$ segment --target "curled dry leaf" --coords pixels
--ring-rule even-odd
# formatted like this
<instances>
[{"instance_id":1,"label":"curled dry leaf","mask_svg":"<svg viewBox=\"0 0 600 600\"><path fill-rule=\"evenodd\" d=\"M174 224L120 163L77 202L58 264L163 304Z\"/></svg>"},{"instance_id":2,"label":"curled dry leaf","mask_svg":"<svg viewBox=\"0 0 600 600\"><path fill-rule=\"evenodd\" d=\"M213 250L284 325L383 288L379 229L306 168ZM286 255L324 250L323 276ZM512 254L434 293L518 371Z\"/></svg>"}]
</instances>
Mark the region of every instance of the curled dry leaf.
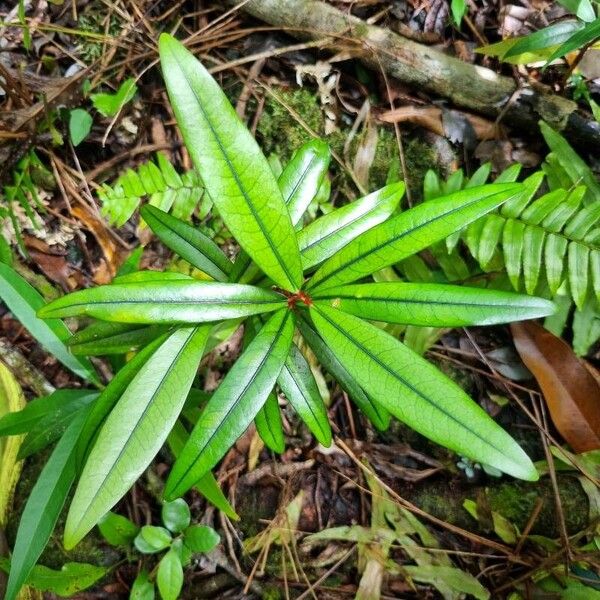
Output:
<instances>
[{"instance_id":1,"label":"curled dry leaf","mask_svg":"<svg viewBox=\"0 0 600 600\"><path fill-rule=\"evenodd\" d=\"M443 119L443 113L442 109L434 106L418 107L412 106L405 106L382 113L378 117L381 122L388 123L396 123L409 122L420 126L442 136L448 135ZM492 140L496 139L502 135L503 129L491 121L479 116L459 111L451 111L455 118L462 118L469 123L473 129L478 140Z\"/></svg>"},{"instance_id":2,"label":"curled dry leaf","mask_svg":"<svg viewBox=\"0 0 600 600\"><path fill-rule=\"evenodd\" d=\"M569 345L534 322L525 322L511 324L515 345L525 364L534 375L542 391L550 412L552 420L560 433L576 452L580 453L600 448L600 385L583 363L578 359Z\"/></svg>"}]
</instances>

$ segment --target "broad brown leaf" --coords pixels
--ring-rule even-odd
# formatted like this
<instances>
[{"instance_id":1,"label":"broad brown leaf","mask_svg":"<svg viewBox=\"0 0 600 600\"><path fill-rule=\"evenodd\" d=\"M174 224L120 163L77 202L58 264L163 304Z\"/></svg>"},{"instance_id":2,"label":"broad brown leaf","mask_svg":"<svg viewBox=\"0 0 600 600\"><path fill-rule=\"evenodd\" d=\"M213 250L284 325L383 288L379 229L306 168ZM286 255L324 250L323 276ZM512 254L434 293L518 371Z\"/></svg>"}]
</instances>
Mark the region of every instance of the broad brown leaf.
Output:
<instances>
[{"instance_id":1,"label":"broad brown leaf","mask_svg":"<svg viewBox=\"0 0 600 600\"><path fill-rule=\"evenodd\" d=\"M544 395L553 422L560 433L576 452L580 453L600 448L600 385L585 366L576 356L568 344L536 323L530 321L511 324L515 345L523 361L535 377Z\"/></svg>"}]
</instances>

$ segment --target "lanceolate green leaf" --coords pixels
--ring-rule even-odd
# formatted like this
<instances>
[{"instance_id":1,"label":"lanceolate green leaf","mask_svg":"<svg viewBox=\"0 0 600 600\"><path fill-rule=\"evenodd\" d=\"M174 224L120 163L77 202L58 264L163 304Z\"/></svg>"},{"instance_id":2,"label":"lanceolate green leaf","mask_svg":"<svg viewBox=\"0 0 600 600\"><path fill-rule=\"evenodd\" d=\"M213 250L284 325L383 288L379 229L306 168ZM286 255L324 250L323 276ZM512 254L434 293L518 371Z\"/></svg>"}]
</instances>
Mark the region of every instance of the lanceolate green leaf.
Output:
<instances>
[{"instance_id":1,"label":"lanceolate green leaf","mask_svg":"<svg viewBox=\"0 0 600 600\"><path fill-rule=\"evenodd\" d=\"M307 321L300 317L297 323L303 337L321 364L335 379L358 407L368 418L378 430L385 431L390 425L390 414L385 408L369 397L353 376L338 359L333 351Z\"/></svg>"},{"instance_id":2,"label":"lanceolate green leaf","mask_svg":"<svg viewBox=\"0 0 600 600\"><path fill-rule=\"evenodd\" d=\"M36 313L45 303L41 295L8 265L0 262L0 298L14 315L40 344L63 364L72 371L81 377L97 384L99 380L92 365L88 359L73 356L66 347L65 342L70 337L71 333L63 322L57 319L43 320L37 317Z\"/></svg>"},{"instance_id":3,"label":"lanceolate green leaf","mask_svg":"<svg viewBox=\"0 0 600 600\"><path fill-rule=\"evenodd\" d=\"M272 311L285 306L285 297L269 290L247 285L196 281L171 281L169 282L150 282L139 284L106 285L72 293L49 304L39 311L40 316L68 316L85 315L108 321L135 323L196 323L229 319Z\"/></svg>"},{"instance_id":4,"label":"lanceolate green leaf","mask_svg":"<svg viewBox=\"0 0 600 600\"><path fill-rule=\"evenodd\" d=\"M354 240L323 264L317 271L309 283L311 289L323 289L355 280L369 275L385 267L393 264L444 238L485 214L520 192L523 187L519 184L492 184L485 186L472 188L426 202L371 229Z\"/></svg>"},{"instance_id":5,"label":"lanceolate green leaf","mask_svg":"<svg viewBox=\"0 0 600 600\"><path fill-rule=\"evenodd\" d=\"M261 329L229 372L207 404L187 443L175 464L167 481L165 492L166 499L171 500L183 494L214 466L220 460L227 450L251 423L273 387L288 354L294 329L294 317L290 310L282 310L275 313Z\"/></svg>"},{"instance_id":6,"label":"lanceolate green leaf","mask_svg":"<svg viewBox=\"0 0 600 600\"><path fill-rule=\"evenodd\" d=\"M129 384L147 361L166 339L166 333L154 340L139 352L119 370L94 403L91 408L83 428L78 447L78 460L81 465L89 449L93 444L102 424L113 408Z\"/></svg>"},{"instance_id":7,"label":"lanceolate green leaf","mask_svg":"<svg viewBox=\"0 0 600 600\"><path fill-rule=\"evenodd\" d=\"M296 151L278 179L278 185L288 209L293 226L300 223L301 218L316 194L327 172L331 156L329 146L321 140L315 139L304 144Z\"/></svg>"},{"instance_id":8,"label":"lanceolate green leaf","mask_svg":"<svg viewBox=\"0 0 600 600\"><path fill-rule=\"evenodd\" d=\"M259 436L268 448L278 453L282 453L285 449L285 442L280 411L276 394L273 392L268 395L267 399L256 415L254 420Z\"/></svg>"},{"instance_id":9,"label":"lanceolate green leaf","mask_svg":"<svg viewBox=\"0 0 600 600\"><path fill-rule=\"evenodd\" d=\"M331 444L332 435L326 408L311 370L310 366L296 345L292 344L290 351L278 379L278 383L291 405L321 444L327 447Z\"/></svg>"},{"instance_id":10,"label":"lanceolate green leaf","mask_svg":"<svg viewBox=\"0 0 600 600\"><path fill-rule=\"evenodd\" d=\"M169 326L149 326L137 324L98 321L73 335L68 341L69 350L77 355L99 356L115 354L126 354L146 345L166 331Z\"/></svg>"},{"instance_id":11,"label":"lanceolate green leaf","mask_svg":"<svg viewBox=\"0 0 600 600\"><path fill-rule=\"evenodd\" d=\"M598 18L587 24L581 29L568 38L548 59L546 64L549 64L557 58L564 56L570 52L580 49L600 38L600 18Z\"/></svg>"},{"instance_id":12,"label":"lanceolate green leaf","mask_svg":"<svg viewBox=\"0 0 600 600\"><path fill-rule=\"evenodd\" d=\"M96 400L98 392L87 390L58 390L63 401L50 412L41 417L39 421L30 428L19 450L19 458L23 459L43 449L62 436L65 430L80 411Z\"/></svg>"},{"instance_id":13,"label":"lanceolate green leaf","mask_svg":"<svg viewBox=\"0 0 600 600\"><path fill-rule=\"evenodd\" d=\"M537 473L529 458L510 436L505 432L453 382L444 376L432 365L417 355L386 332L356 317L331 308L320 302L315 302L310 313L319 332L345 367L352 372L364 389L400 420L434 441L470 458L493 466L516 477L528 480L537 480Z\"/></svg>"},{"instance_id":14,"label":"lanceolate green leaf","mask_svg":"<svg viewBox=\"0 0 600 600\"><path fill-rule=\"evenodd\" d=\"M14 600L49 540L76 475L76 446L86 415L82 410L69 426L56 446L32 490L22 515L14 546L5 600Z\"/></svg>"},{"instance_id":15,"label":"lanceolate green leaf","mask_svg":"<svg viewBox=\"0 0 600 600\"><path fill-rule=\"evenodd\" d=\"M149 226L164 244L195 267L218 281L227 281L227 277L231 271L233 265L216 244L208 237L203 234L197 229L159 209L150 205L141 208L140 213Z\"/></svg>"},{"instance_id":16,"label":"lanceolate green leaf","mask_svg":"<svg viewBox=\"0 0 600 600\"><path fill-rule=\"evenodd\" d=\"M199 492L212 504L233 520L239 520L239 517L221 490L213 474L209 471L194 484L195 489ZM178 420L169 435L168 440L169 447L175 458L179 457L189 437L189 435L183 424Z\"/></svg>"},{"instance_id":17,"label":"lanceolate green leaf","mask_svg":"<svg viewBox=\"0 0 600 600\"><path fill-rule=\"evenodd\" d=\"M324 261L361 234L386 220L395 210L404 193L405 187L403 182L398 182L387 186L371 194L338 209L314 221L298 233L303 268L307 269Z\"/></svg>"},{"instance_id":18,"label":"lanceolate green leaf","mask_svg":"<svg viewBox=\"0 0 600 600\"><path fill-rule=\"evenodd\" d=\"M169 35L162 34L159 45L163 74L176 117L187 147L209 193L229 229L241 245L263 271L276 283L285 289L297 291L302 283L302 272L297 242L291 220L275 178L264 155L214 79L184 46Z\"/></svg>"},{"instance_id":19,"label":"lanceolate green leaf","mask_svg":"<svg viewBox=\"0 0 600 600\"><path fill-rule=\"evenodd\" d=\"M545 299L501 291L441 284L381 282L381 283L354 284L327 289L323 292L315 294L314 299L327 300L330 306L363 318L378 321L436 327L457 327L471 325L486 325L542 317L552 314L556 308L553 303Z\"/></svg>"},{"instance_id":20,"label":"lanceolate green leaf","mask_svg":"<svg viewBox=\"0 0 600 600\"><path fill-rule=\"evenodd\" d=\"M164 443L182 408L192 383L210 331L210 325L177 329L143 366L128 386L102 427L87 459L69 511L65 528L65 548L72 548L127 491L148 465Z\"/></svg>"},{"instance_id":21,"label":"lanceolate green leaf","mask_svg":"<svg viewBox=\"0 0 600 600\"><path fill-rule=\"evenodd\" d=\"M504 55L502 59L513 57L528 52L533 52L556 46L566 40L583 26L575 20L565 20L531 33L518 39L508 50Z\"/></svg>"}]
</instances>

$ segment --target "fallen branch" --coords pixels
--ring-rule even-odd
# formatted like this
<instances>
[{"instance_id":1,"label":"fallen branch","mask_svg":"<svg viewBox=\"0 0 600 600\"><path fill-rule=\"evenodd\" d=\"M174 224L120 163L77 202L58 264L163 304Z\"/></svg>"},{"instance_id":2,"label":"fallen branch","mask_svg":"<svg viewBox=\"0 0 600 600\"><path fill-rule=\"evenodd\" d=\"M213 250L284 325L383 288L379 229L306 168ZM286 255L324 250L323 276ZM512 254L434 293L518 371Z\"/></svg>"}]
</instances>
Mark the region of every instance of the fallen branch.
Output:
<instances>
[{"instance_id":1,"label":"fallen branch","mask_svg":"<svg viewBox=\"0 0 600 600\"><path fill-rule=\"evenodd\" d=\"M241 3L237 0L225 0L229 6L238 6L247 13L274 26L287 30L290 34L303 39L333 37L342 45L356 50L361 60L373 69L383 69L389 75L418 90L424 90L434 95L448 99L452 104L530 131L537 126L537 122L542 119L561 132L575 144L589 151L600 150L600 124L579 112L575 102L554 94L547 87L540 84L519 88L513 79L497 74L492 70L465 62L424 45L405 38L390 30L368 24L359 18L346 14L322 1L316 0L252 0Z\"/></svg>"}]
</instances>

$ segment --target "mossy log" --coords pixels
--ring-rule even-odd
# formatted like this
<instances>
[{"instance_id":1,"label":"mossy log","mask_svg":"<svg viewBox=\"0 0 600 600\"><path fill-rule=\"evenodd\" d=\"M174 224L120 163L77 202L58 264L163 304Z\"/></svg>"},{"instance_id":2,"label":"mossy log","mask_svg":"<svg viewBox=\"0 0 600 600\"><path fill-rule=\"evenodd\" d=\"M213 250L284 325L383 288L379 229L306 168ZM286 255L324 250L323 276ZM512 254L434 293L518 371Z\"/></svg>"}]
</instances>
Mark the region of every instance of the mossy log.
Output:
<instances>
[{"instance_id":1,"label":"mossy log","mask_svg":"<svg viewBox=\"0 0 600 600\"><path fill-rule=\"evenodd\" d=\"M424 90L436 96L446 98L456 106L494 118L500 117L503 122L527 131L536 131L538 121L542 119L561 132L575 144L591 152L600 150L600 124L580 111L575 102L552 93L550 89L540 84L519 89L516 82L511 78L497 74L492 70L465 62L424 45L408 39L390 30L369 24L330 5L318 0L252 0L242 3L237 0L225 0L230 7L236 6L255 17L302 39L316 39L333 38L336 46L355 47L362 61L375 70L384 69L387 74L418 90Z\"/></svg>"}]
</instances>

